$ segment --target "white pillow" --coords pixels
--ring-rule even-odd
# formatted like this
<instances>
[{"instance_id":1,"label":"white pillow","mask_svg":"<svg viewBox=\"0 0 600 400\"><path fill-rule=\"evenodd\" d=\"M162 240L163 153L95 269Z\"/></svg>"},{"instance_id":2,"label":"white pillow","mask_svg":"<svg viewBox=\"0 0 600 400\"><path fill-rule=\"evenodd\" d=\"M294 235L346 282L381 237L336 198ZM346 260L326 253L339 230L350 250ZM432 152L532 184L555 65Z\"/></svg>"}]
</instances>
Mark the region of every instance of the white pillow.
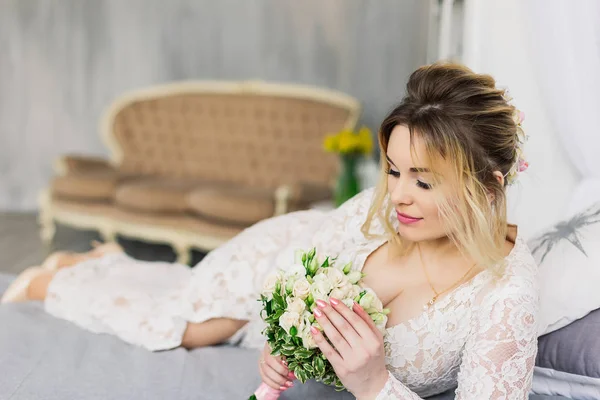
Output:
<instances>
[{"instance_id":1,"label":"white pillow","mask_svg":"<svg viewBox=\"0 0 600 400\"><path fill-rule=\"evenodd\" d=\"M540 335L551 332L569 324L574 321L583 317L594 310L600 308L600 203L596 203L591 207L567 220L561 222L539 234L528 243L536 261L539 266L540 292Z\"/></svg>"}]
</instances>

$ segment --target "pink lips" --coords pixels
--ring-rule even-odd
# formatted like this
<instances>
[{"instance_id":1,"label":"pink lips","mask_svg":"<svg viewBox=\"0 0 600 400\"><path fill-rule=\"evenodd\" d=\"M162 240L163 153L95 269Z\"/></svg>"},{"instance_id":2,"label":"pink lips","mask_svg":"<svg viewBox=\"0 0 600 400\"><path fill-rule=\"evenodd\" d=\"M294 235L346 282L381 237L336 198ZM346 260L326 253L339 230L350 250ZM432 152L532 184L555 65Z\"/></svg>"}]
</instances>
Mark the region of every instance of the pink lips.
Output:
<instances>
[{"instance_id":1,"label":"pink lips","mask_svg":"<svg viewBox=\"0 0 600 400\"><path fill-rule=\"evenodd\" d=\"M397 217L400 223L408 225L409 224L413 224L423 219L421 218L415 218L402 213L397 212Z\"/></svg>"}]
</instances>

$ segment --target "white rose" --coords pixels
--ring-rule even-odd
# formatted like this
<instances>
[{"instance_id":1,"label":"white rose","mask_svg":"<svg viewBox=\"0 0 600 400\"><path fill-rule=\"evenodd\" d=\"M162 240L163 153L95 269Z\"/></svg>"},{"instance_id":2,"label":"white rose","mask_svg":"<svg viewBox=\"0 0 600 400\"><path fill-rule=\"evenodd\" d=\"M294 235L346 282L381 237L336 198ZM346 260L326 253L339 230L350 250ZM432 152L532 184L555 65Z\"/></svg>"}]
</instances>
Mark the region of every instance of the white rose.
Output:
<instances>
[{"instance_id":1,"label":"white rose","mask_svg":"<svg viewBox=\"0 0 600 400\"><path fill-rule=\"evenodd\" d=\"M300 316L297 312L293 312L287 311L283 313L279 319L279 323L280 327L284 329L288 335L292 326L295 326L297 329L300 324Z\"/></svg>"},{"instance_id":2,"label":"white rose","mask_svg":"<svg viewBox=\"0 0 600 400\"><path fill-rule=\"evenodd\" d=\"M347 298L341 301L349 308L352 309L354 302L355 301L351 298Z\"/></svg>"},{"instance_id":3,"label":"white rose","mask_svg":"<svg viewBox=\"0 0 600 400\"><path fill-rule=\"evenodd\" d=\"M264 296L270 301L272 299L277 283L279 279L279 274L275 273L273 273L267 277L263 285L263 287L261 293Z\"/></svg>"},{"instance_id":4,"label":"white rose","mask_svg":"<svg viewBox=\"0 0 600 400\"><path fill-rule=\"evenodd\" d=\"M294 298L293 300L288 303L286 311L290 312L294 312L298 314L299 315L303 314L306 308L306 304L305 303L302 299L298 298Z\"/></svg>"},{"instance_id":5,"label":"white rose","mask_svg":"<svg viewBox=\"0 0 600 400\"><path fill-rule=\"evenodd\" d=\"M373 321L378 329L382 334L385 333L385 327L387 323L387 316L382 313L375 313L370 315Z\"/></svg>"},{"instance_id":6,"label":"white rose","mask_svg":"<svg viewBox=\"0 0 600 400\"><path fill-rule=\"evenodd\" d=\"M352 285L347 295L348 297L353 299L359 295L362 292L363 288L358 285Z\"/></svg>"},{"instance_id":7,"label":"white rose","mask_svg":"<svg viewBox=\"0 0 600 400\"><path fill-rule=\"evenodd\" d=\"M334 298L340 300L344 299L344 292L339 288L335 288L330 292L329 296Z\"/></svg>"},{"instance_id":8,"label":"white rose","mask_svg":"<svg viewBox=\"0 0 600 400\"><path fill-rule=\"evenodd\" d=\"M333 287L331 283L324 274L317 274L314 279L313 283L311 286L311 293L315 301L319 299L322 300L326 300L329 294Z\"/></svg>"},{"instance_id":9,"label":"white rose","mask_svg":"<svg viewBox=\"0 0 600 400\"><path fill-rule=\"evenodd\" d=\"M334 268L325 268L323 272L327 277L329 281L330 281L334 288L340 287L346 284L347 280L347 279L343 272L338 269Z\"/></svg>"},{"instance_id":10,"label":"white rose","mask_svg":"<svg viewBox=\"0 0 600 400\"><path fill-rule=\"evenodd\" d=\"M360 300L359 303L361 307L365 310L366 310L370 309L372 304L376 297L373 293L370 292L366 292Z\"/></svg>"},{"instance_id":11,"label":"white rose","mask_svg":"<svg viewBox=\"0 0 600 400\"><path fill-rule=\"evenodd\" d=\"M303 300L307 298L310 292L310 285L309 283L306 279L302 278L295 281L293 287L292 293L294 297L300 298Z\"/></svg>"},{"instance_id":12,"label":"white rose","mask_svg":"<svg viewBox=\"0 0 600 400\"><path fill-rule=\"evenodd\" d=\"M303 345L306 349L311 349L316 348L318 347L310 330L310 325L305 327L301 334Z\"/></svg>"},{"instance_id":13,"label":"white rose","mask_svg":"<svg viewBox=\"0 0 600 400\"><path fill-rule=\"evenodd\" d=\"M382 313L383 311L383 306L381 300L375 296L371 303L371 306L369 311L372 312Z\"/></svg>"},{"instance_id":14,"label":"white rose","mask_svg":"<svg viewBox=\"0 0 600 400\"><path fill-rule=\"evenodd\" d=\"M301 264L293 264L289 269L285 271L285 277L288 279L293 277L295 279L304 278L306 275L306 271L305 267Z\"/></svg>"},{"instance_id":15,"label":"white rose","mask_svg":"<svg viewBox=\"0 0 600 400\"><path fill-rule=\"evenodd\" d=\"M358 283L361 278L362 278L362 273L359 271L355 270L348 273L347 277L350 283L354 284Z\"/></svg>"}]
</instances>

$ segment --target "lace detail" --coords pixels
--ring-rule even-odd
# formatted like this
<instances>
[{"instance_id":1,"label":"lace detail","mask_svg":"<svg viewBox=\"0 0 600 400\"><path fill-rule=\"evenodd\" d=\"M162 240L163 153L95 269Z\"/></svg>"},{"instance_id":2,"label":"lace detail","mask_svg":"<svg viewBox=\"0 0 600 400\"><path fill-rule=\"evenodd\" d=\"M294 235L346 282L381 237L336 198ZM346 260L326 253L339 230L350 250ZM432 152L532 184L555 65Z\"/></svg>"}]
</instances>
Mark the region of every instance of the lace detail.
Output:
<instances>
[{"instance_id":1,"label":"lace detail","mask_svg":"<svg viewBox=\"0 0 600 400\"><path fill-rule=\"evenodd\" d=\"M502 278L494 278L491 273L484 272L436 303L433 309L405 323L389 328L385 336L386 361L391 375L377 399L418 399L440 393L457 386L456 399L528 399L537 347L537 331L538 297L537 268L526 245L521 238L517 238L516 244L507 259L507 269Z\"/></svg>"},{"instance_id":2,"label":"lace detail","mask_svg":"<svg viewBox=\"0 0 600 400\"><path fill-rule=\"evenodd\" d=\"M258 223L208 255L192 270L182 265L136 261L124 255L113 255L86 262L58 273L50 286L45 308L51 313L92 331L114 334L127 341L155 351L179 346L186 321L199 322L218 317L224 317L250 321L231 341L252 348L261 348L265 340L260 333L264 326L259 316L260 304L257 300L264 279L277 266L291 265L295 249L315 246L321 254L338 255L341 263L352 261L354 269L362 269L368 255L384 243L383 228L376 224L371 228L377 239L366 239L360 230L374 193L368 189L333 212L325 213L313 210L292 213ZM491 273L483 272L442 298L431 308L415 318L387 329L384 338L389 379L377 399L418 399L446 391L458 385L457 399L526 399L530 387L537 344L536 321L538 302L537 268L524 241L519 236L507 260L507 269L501 278L495 278Z\"/></svg>"}]
</instances>

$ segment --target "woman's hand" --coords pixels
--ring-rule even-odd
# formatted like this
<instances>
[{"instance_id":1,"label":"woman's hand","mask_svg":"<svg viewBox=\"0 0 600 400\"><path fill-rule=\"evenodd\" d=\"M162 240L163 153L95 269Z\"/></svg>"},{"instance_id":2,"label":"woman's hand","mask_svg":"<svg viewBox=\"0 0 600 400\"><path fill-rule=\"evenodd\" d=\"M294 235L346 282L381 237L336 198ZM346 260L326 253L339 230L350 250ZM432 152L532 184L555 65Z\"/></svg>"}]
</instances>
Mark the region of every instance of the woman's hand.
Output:
<instances>
[{"instance_id":1,"label":"woman's hand","mask_svg":"<svg viewBox=\"0 0 600 400\"><path fill-rule=\"evenodd\" d=\"M259 361L259 369L262 380L269 386L277 390L285 390L293 386L292 380L296 378L293 373L290 373L285 362L280 357L271 355L271 349L268 343L266 342Z\"/></svg>"},{"instance_id":2,"label":"woman's hand","mask_svg":"<svg viewBox=\"0 0 600 400\"><path fill-rule=\"evenodd\" d=\"M314 327L310 328L314 338L321 350L333 367L337 375L346 388L358 399L374 399L384 386L388 378L388 373L385 366L385 359L383 337L369 316L358 304L354 303L352 310L347 307L339 300L330 297L330 305L321 300L317 300L317 306L314 310L315 317L323 329L323 333ZM330 340L334 347L328 343L325 336Z\"/></svg>"}]
</instances>

